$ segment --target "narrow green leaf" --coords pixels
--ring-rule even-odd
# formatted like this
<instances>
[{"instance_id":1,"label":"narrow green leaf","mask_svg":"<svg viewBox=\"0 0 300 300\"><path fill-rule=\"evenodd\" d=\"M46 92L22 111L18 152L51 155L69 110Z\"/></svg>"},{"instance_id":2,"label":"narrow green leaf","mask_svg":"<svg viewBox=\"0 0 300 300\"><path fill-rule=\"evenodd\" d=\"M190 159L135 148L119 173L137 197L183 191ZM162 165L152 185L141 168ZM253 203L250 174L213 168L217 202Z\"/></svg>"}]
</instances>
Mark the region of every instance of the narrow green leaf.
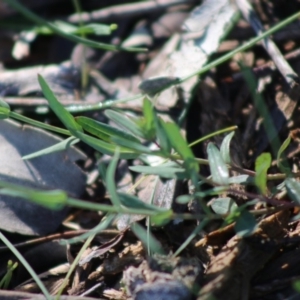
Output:
<instances>
[{"instance_id":1,"label":"narrow green leaf","mask_svg":"<svg viewBox=\"0 0 300 300\"><path fill-rule=\"evenodd\" d=\"M48 100L49 104L49 105L56 115L65 126L72 134L73 132L74 131L82 131L82 129L80 125L76 122L74 118L64 107L57 99L56 97L50 88L47 83L41 75L38 75L38 80L41 87L44 95L47 100Z\"/></svg>"},{"instance_id":2,"label":"narrow green leaf","mask_svg":"<svg viewBox=\"0 0 300 300\"><path fill-rule=\"evenodd\" d=\"M159 117L155 115L155 120L154 118L155 123L156 133L159 145L160 145L161 150L165 152L166 154L170 154L172 149L172 146L168 138L168 136L164 128L165 128L164 125L165 124L164 120Z\"/></svg>"},{"instance_id":3,"label":"narrow green leaf","mask_svg":"<svg viewBox=\"0 0 300 300\"><path fill-rule=\"evenodd\" d=\"M124 193L118 193L118 194L121 204L127 208L142 209L158 212L165 212L166 210L166 209L158 207L154 205L146 203L142 201L137 197L133 195Z\"/></svg>"},{"instance_id":4,"label":"narrow green leaf","mask_svg":"<svg viewBox=\"0 0 300 300\"><path fill-rule=\"evenodd\" d=\"M230 213L236 210L238 207L237 205L232 198L226 197L224 198L217 198L212 201L211 207L213 211L217 214L221 215L225 215Z\"/></svg>"},{"instance_id":5,"label":"narrow green leaf","mask_svg":"<svg viewBox=\"0 0 300 300\"><path fill-rule=\"evenodd\" d=\"M207 150L209 165L213 181L218 184L223 185L228 185L229 183L229 172L226 163L224 162L219 150L218 149L213 143L209 143L207 147Z\"/></svg>"},{"instance_id":6,"label":"narrow green leaf","mask_svg":"<svg viewBox=\"0 0 300 300\"><path fill-rule=\"evenodd\" d=\"M177 167L178 168L172 167L167 167L163 165L158 165L160 166L135 166L129 167L129 169L135 172L146 174L158 175L159 176L163 178L170 179L179 179L183 180L184 179L189 178L188 174L183 168Z\"/></svg>"},{"instance_id":7,"label":"narrow green leaf","mask_svg":"<svg viewBox=\"0 0 300 300\"><path fill-rule=\"evenodd\" d=\"M285 183L285 184L288 194L293 201L298 205L300 205L300 184L296 179L292 178L288 178L284 181Z\"/></svg>"},{"instance_id":8,"label":"narrow green leaf","mask_svg":"<svg viewBox=\"0 0 300 300\"><path fill-rule=\"evenodd\" d=\"M199 166L194 156L192 151L185 140L182 136L178 127L175 123L162 123L163 126L171 145L183 159L185 168L186 168L191 180L195 187L196 185L197 187L198 179Z\"/></svg>"},{"instance_id":9,"label":"narrow green leaf","mask_svg":"<svg viewBox=\"0 0 300 300\"><path fill-rule=\"evenodd\" d=\"M155 120L155 113L153 105L148 98L144 98L143 105L143 113L145 120L144 129L143 127L144 134L148 140L150 140L154 139L156 135Z\"/></svg>"},{"instance_id":10,"label":"narrow green leaf","mask_svg":"<svg viewBox=\"0 0 300 300\"><path fill-rule=\"evenodd\" d=\"M124 148L132 149L133 151L145 154L150 154L154 155L157 153L149 148L141 144L141 142L135 142L125 139L117 137L112 137L111 139L113 143L114 143L119 146L126 147Z\"/></svg>"},{"instance_id":11,"label":"narrow green leaf","mask_svg":"<svg viewBox=\"0 0 300 300\"><path fill-rule=\"evenodd\" d=\"M283 142L278 151L277 156L277 165L279 169L283 172L287 174L290 174L291 172L291 170L287 163L283 163L281 160L283 155L283 153L287 148L289 145L291 141L291 137L289 135L286 140Z\"/></svg>"},{"instance_id":12,"label":"narrow green leaf","mask_svg":"<svg viewBox=\"0 0 300 300\"><path fill-rule=\"evenodd\" d=\"M234 131L226 135L222 142L220 149L221 156L224 162L228 164L232 163L231 162L230 149L230 143L235 133Z\"/></svg>"},{"instance_id":13,"label":"narrow green leaf","mask_svg":"<svg viewBox=\"0 0 300 300\"><path fill-rule=\"evenodd\" d=\"M241 237L245 237L249 236L256 230L257 226L256 220L255 219L253 215L246 210L243 210L240 214L238 218L234 227L235 227L236 234L240 236Z\"/></svg>"},{"instance_id":14,"label":"narrow green leaf","mask_svg":"<svg viewBox=\"0 0 300 300\"><path fill-rule=\"evenodd\" d=\"M116 216L114 215L116 214L106 214L105 218L102 218L101 222L93 228L86 232L80 235L70 239L62 240L59 242L61 246L62 245L69 245L82 242L92 235L96 235L100 233L102 231L108 228L114 220Z\"/></svg>"},{"instance_id":15,"label":"narrow green leaf","mask_svg":"<svg viewBox=\"0 0 300 300\"><path fill-rule=\"evenodd\" d=\"M87 117L81 117L81 116L75 118L76 122L81 125L84 130L104 140L105 141L111 141L111 137L118 137L131 141L139 143L140 141L136 137L117 128L97 121Z\"/></svg>"},{"instance_id":16,"label":"narrow green leaf","mask_svg":"<svg viewBox=\"0 0 300 300\"><path fill-rule=\"evenodd\" d=\"M256 171L255 180L255 184L263 195L266 195L267 193L267 172L269 168L271 165L271 154L269 153L263 153L256 159L255 164L255 173Z\"/></svg>"},{"instance_id":17,"label":"narrow green leaf","mask_svg":"<svg viewBox=\"0 0 300 300\"><path fill-rule=\"evenodd\" d=\"M122 128L126 129L127 130L135 136L142 137L140 138L145 138L142 128L135 122L130 119L123 114L120 113L112 110L106 110L105 113L106 116L111 120Z\"/></svg>"},{"instance_id":18,"label":"narrow green leaf","mask_svg":"<svg viewBox=\"0 0 300 300\"><path fill-rule=\"evenodd\" d=\"M17 185L4 182L0 182L1 189L0 192L1 195L6 195L10 196L19 197L30 201L36 203L40 205L48 208L57 210L61 209L65 206L68 197L65 191L59 190L46 191L29 188Z\"/></svg>"},{"instance_id":19,"label":"narrow green leaf","mask_svg":"<svg viewBox=\"0 0 300 300\"><path fill-rule=\"evenodd\" d=\"M83 133L78 131L79 132L74 132L74 135L82 141L101 153L106 154L111 156L115 153L117 146L114 144L107 143L103 141L93 137L87 135ZM127 149L121 146L120 151L120 158L129 159L137 158L140 154L130 149Z\"/></svg>"},{"instance_id":20,"label":"narrow green leaf","mask_svg":"<svg viewBox=\"0 0 300 300\"><path fill-rule=\"evenodd\" d=\"M145 247L150 249L151 253L154 253L165 254L165 253L162 246L158 240L149 232L146 231L142 226L137 223L133 223L132 225L131 223L131 229L134 233L141 241L145 246Z\"/></svg>"},{"instance_id":21,"label":"narrow green leaf","mask_svg":"<svg viewBox=\"0 0 300 300\"><path fill-rule=\"evenodd\" d=\"M78 139L74 137L70 137L54 145L36 152L30 154L22 157L23 160L26 160L38 157L44 155L56 152L65 150L71 146L79 142L79 139Z\"/></svg>"},{"instance_id":22,"label":"narrow green leaf","mask_svg":"<svg viewBox=\"0 0 300 300\"><path fill-rule=\"evenodd\" d=\"M119 148L117 148L113 157L107 169L106 180L106 187L110 195L110 199L114 207L120 208L121 206L121 202L118 194L117 191L115 180L115 174L119 158L120 157L119 152Z\"/></svg>"},{"instance_id":23,"label":"narrow green leaf","mask_svg":"<svg viewBox=\"0 0 300 300\"><path fill-rule=\"evenodd\" d=\"M9 117L10 115L10 107L6 102L1 99L0 100L0 119L5 119Z\"/></svg>"}]
</instances>

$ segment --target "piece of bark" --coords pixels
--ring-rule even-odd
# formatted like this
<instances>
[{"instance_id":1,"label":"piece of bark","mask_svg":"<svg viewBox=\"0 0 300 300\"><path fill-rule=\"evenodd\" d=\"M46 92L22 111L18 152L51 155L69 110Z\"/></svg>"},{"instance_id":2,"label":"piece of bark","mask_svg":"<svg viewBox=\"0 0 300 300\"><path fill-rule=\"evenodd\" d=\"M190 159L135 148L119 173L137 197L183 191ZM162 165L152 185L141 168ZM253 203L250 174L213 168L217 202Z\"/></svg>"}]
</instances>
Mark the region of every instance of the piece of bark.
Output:
<instances>
[{"instance_id":1,"label":"piece of bark","mask_svg":"<svg viewBox=\"0 0 300 300\"><path fill-rule=\"evenodd\" d=\"M251 279L264 265L272 256L276 250L276 246L267 250L263 248L263 244L259 241L266 237L270 239L283 238L288 223L290 212L286 210L272 215L261 221L256 231L251 237L243 239L235 236L223 247L221 251L211 262L206 273L205 280L206 283L201 290L197 299L198 300L210 299L213 295L214 299L231 300L248 299L249 293L249 284Z\"/></svg>"}]
</instances>

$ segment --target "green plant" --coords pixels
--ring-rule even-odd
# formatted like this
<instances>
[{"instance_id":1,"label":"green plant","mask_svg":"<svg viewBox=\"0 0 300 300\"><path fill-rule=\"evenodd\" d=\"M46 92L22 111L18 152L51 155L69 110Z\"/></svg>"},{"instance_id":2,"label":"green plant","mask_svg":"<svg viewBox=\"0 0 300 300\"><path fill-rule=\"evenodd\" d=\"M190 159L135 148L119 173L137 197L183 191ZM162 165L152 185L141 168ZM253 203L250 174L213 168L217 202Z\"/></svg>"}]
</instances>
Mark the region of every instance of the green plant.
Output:
<instances>
[{"instance_id":1,"label":"green plant","mask_svg":"<svg viewBox=\"0 0 300 300\"><path fill-rule=\"evenodd\" d=\"M74 242L87 237L87 241L72 266L71 271L75 265L84 249L96 234L111 224L118 214L142 214L148 217L149 223L160 226L175 218L196 218L202 220L186 240L173 255L178 255L199 232L207 225L210 220L217 219L224 220L224 224L236 222L235 228L237 233L242 236L246 236L252 233L256 226L255 214L265 213L265 210L254 212L248 209L257 201L238 206L231 197L221 197L209 208L204 199L209 196L222 194L230 190L230 184L239 183L255 185L258 189L257 200L266 200L269 193L267 184L269 180L284 180L284 187L278 190L286 193L299 205L300 185L293 177L291 170L279 162L290 141L290 137L280 146L278 140L273 147L273 151L282 170L280 174L272 175L267 173L271 162L271 153L265 153L256 160L255 172L239 169L241 176L230 176L230 143L235 127L231 127L208 135L189 145L181 134L180 129L175 123L166 122L157 116L155 108L146 95L143 96L143 116L139 118L133 117L127 117L124 113L117 110L109 110L105 112L106 116L120 126L122 130L83 116L74 118L69 111L62 106L43 78L39 75L39 82L46 98L51 108L64 125L66 129L54 127L25 117L12 111L5 102L0 101L0 118L14 118L30 124L68 136L65 141L51 147L29 155L23 158L28 159L64 149L68 145L75 144L80 141L86 143L100 153L113 156L105 177L106 186L110 195L111 205L97 204L71 198L63 191L43 191L0 182L0 194L17 196L38 203L51 209L60 209L65 206L70 206L106 212L106 216L101 223L88 233L68 242ZM146 155L157 156L163 159L162 164L155 166L147 165L132 167L131 170L146 174L154 174L167 179L173 178L190 180L194 187L194 193L190 195L184 195L177 199L179 203L186 203L192 199L197 199L203 205L203 214L195 216L188 214L176 214L172 210L145 203L135 196L118 192L114 180L114 175L118 159L143 159ZM92 28L81 25L79 28L67 29L58 23L54 24L46 22L24 9L17 1L5 0L32 20L41 25L38 30L59 34L76 42L109 50L117 50L114 46L96 43L86 39L85 35ZM173 85L182 83L193 76L199 75L231 58L234 54L247 49L263 38L299 17L298 13L267 31L265 33L201 69L183 78L165 78L165 81L161 80L154 91L151 87L144 91L152 96ZM192 146L213 136L231 131L224 139L219 150L213 143L208 145L208 160L196 158L191 150ZM131 228L143 241L149 247L149 252L162 252L161 246L151 234L135 223ZM209 165L211 172L211 177L204 178L199 175L201 164ZM262 106L260 111L264 118L268 128L272 132L273 125ZM0 238L5 242L26 267L30 268L13 248L1 233ZM107 103L86 108L86 110L105 108L115 105L108 100ZM247 79L254 97L256 88L255 81L248 75ZM151 150L144 142L152 143L157 146L156 150ZM50 299L47 291L41 283L40 288L49 300ZM211 189L202 189L203 182L211 185ZM257 104L263 102L262 98L257 97ZM124 50L141 50L128 48ZM32 275L38 283L37 276ZM76 34L83 34L79 38ZM62 288L57 296L61 294Z\"/></svg>"}]
</instances>

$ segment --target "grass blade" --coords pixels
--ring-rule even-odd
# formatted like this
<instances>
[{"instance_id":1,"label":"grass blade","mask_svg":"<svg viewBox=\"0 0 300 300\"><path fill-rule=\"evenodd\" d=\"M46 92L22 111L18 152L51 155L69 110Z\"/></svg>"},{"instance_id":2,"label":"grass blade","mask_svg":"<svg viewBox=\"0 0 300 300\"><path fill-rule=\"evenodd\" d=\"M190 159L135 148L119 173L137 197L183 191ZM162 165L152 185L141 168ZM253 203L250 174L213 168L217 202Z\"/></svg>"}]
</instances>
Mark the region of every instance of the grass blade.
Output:
<instances>
[{"instance_id":1,"label":"grass blade","mask_svg":"<svg viewBox=\"0 0 300 300\"><path fill-rule=\"evenodd\" d=\"M83 129L91 134L96 136L106 141L111 141L111 137L117 137L125 139L131 141L135 142L139 142L139 139L138 139L134 136L119 129L100 122L94 120L90 118L81 116L75 118L76 122L81 125Z\"/></svg>"},{"instance_id":2,"label":"grass blade","mask_svg":"<svg viewBox=\"0 0 300 300\"><path fill-rule=\"evenodd\" d=\"M33 153L22 157L23 160L27 160L29 159L36 158L36 157L52 153L65 150L71 146L79 142L79 139L78 139L74 137L69 137L69 138L58 143L54 145L49 147Z\"/></svg>"},{"instance_id":3,"label":"grass blade","mask_svg":"<svg viewBox=\"0 0 300 300\"><path fill-rule=\"evenodd\" d=\"M278 151L277 156L277 164L278 168L288 175L291 173L291 170L287 163L283 163L281 160L281 159L285 159L284 157L282 158L283 154L283 153L287 148L289 145L291 141L291 136L288 136L286 140L283 142Z\"/></svg>"},{"instance_id":4,"label":"grass blade","mask_svg":"<svg viewBox=\"0 0 300 300\"><path fill-rule=\"evenodd\" d=\"M0 193L2 195L7 195L22 198L40 205L50 209L60 210L66 205L68 197L66 192L61 190L55 190L47 191L30 188L25 187L18 185L0 181L0 188L1 186Z\"/></svg>"},{"instance_id":5,"label":"grass blade","mask_svg":"<svg viewBox=\"0 0 300 300\"><path fill-rule=\"evenodd\" d=\"M154 139L156 135L155 120L155 113L154 108L150 100L146 98L144 98L143 105L143 112L145 120L143 130L145 135L148 140L152 140Z\"/></svg>"},{"instance_id":6,"label":"grass blade","mask_svg":"<svg viewBox=\"0 0 300 300\"><path fill-rule=\"evenodd\" d=\"M115 173L117 166L117 165L119 158L119 149L117 148L114 156L109 165L107 169L106 182L106 186L108 191L110 195L110 199L113 205L114 206L118 208L121 207L121 201L117 192L115 181Z\"/></svg>"},{"instance_id":7,"label":"grass blade","mask_svg":"<svg viewBox=\"0 0 300 300\"><path fill-rule=\"evenodd\" d=\"M170 179L178 179L182 180L188 178L189 178L189 176L187 172L182 168L178 167L177 168L173 167L167 167L163 165L159 165L161 166L135 166L129 167L129 169L135 172L146 174L158 175L159 176L163 178Z\"/></svg>"},{"instance_id":8,"label":"grass blade","mask_svg":"<svg viewBox=\"0 0 300 300\"><path fill-rule=\"evenodd\" d=\"M192 151L185 140L182 136L178 127L175 123L162 123L162 124L167 135L169 141L172 146L182 158L184 162L184 165L188 172L193 184L196 188L198 182L198 178L199 166L194 156Z\"/></svg>"},{"instance_id":9,"label":"grass blade","mask_svg":"<svg viewBox=\"0 0 300 300\"><path fill-rule=\"evenodd\" d=\"M142 201L137 197L133 195L124 193L118 193L119 198L123 206L127 207L125 208L143 209L158 212L164 212L169 210L167 209L158 207L154 205L149 204Z\"/></svg>"},{"instance_id":10,"label":"grass blade","mask_svg":"<svg viewBox=\"0 0 300 300\"><path fill-rule=\"evenodd\" d=\"M51 108L60 120L71 133L74 131L82 131L82 129L80 125L76 122L74 118L64 107L57 99L45 80L41 75L38 75L38 80L44 94L44 95L48 101Z\"/></svg>"},{"instance_id":11,"label":"grass blade","mask_svg":"<svg viewBox=\"0 0 300 300\"><path fill-rule=\"evenodd\" d=\"M135 136L138 136L142 138L145 138L145 136L143 132L143 129L136 123L127 117L120 113L112 110L106 110L105 113L106 116L111 120L122 128L126 129L127 130Z\"/></svg>"},{"instance_id":12,"label":"grass blade","mask_svg":"<svg viewBox=\"0 0 300 300\"><path fill-rule=\"evenodd\" d=\"M74 135L82 141L101 153L106 154L112 156L115 152L117 147L115 144L111 144L98 139L87 135L83 133L78 131L79 132L74 132ZM120 157L126 159L130 159L137 158L140 154L135 151L123 147L119 147L120 149Z\"/></svg>"}]
</instances>

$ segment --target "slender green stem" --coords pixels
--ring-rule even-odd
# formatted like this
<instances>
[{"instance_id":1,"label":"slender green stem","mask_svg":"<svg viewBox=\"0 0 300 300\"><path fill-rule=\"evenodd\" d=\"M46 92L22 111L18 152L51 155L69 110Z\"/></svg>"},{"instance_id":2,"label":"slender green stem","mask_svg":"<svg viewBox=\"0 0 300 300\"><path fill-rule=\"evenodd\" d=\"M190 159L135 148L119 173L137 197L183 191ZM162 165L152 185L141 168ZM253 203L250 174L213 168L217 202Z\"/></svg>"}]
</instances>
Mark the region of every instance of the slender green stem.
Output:
<instances>
[{"instance_id":1,"label":"slender green stem","mask_svg":"<svg viewBox=\"0 0 300 300\"><path fill-rule=\"evenodd\" d=\"M16 119L34 126L48 130L62 134L66 135L71 136L71 133L67 130L57 127L40 122L29 118L16 113L11 111L10 113L9 111L9 117Z\"/></svg>"},{"instance_id":2,"label":"slender green stem","mask_svg":"<svg viewBox=\"0 0 300 300\"><path fill-rule=\"evenodd\" d=\"M10 243L10 242L0 231L0 238L3 242L11 251L25 268L29 273L40 289L46 298L48 300L52 300L52 298L41 280L40 280L38 276L35 272L22 255L14 246L14 245Z\"/></svg>"},{"instance_id":3,"label":"slender green stem","mask_svg":"<svg viewBox=\"0 0 300 300\"><path fill-rule=\"evenodd\" d=\"M219 65L223 63L231 58L236 54L240 52L244 51L253 46L261 40L265 38L279 30L290 23L296 20L300 17L300 12L297 12L297 13L279 23L271 28L243 45L215 60L211 63L208 64L199 70L196 71L187 76L180 79L180 83L181 83L193 77L194 76L202 74Z\"/></svg>"},{"instance_id":4,"label":"slender green stem","mask_svg":"<svg viewBox=\"0 0 300 300\"><path fill-rule=\"evenodd\" d=\"M58 35L59 35L76 43L78 43L92 47L96 48L100 48L105 50L109 50L113 51L118 50L122 50L138 52L142 51L146 51L148 49L142 48L135 48L131 47L123 48L108 44L96 42L91 40L79 37L78 36L67 33L61 30L56 26L51 23L46 21L42 18L32 12L16 0L3 0L20 13L33 22L43 26L45 26Z\"/></svg>"},{"instance_id":5,"label":"slender green stem","mask_svg":"<svg viewBox=\"0 0 300 300\"><path fill-rule=\"evenodd\" d=\"M92 111L97 110L104 109L116 106L119 104L125 103L130 101L133 100L139 99L144 97L141 93L137 95L121 99L113 100L107 100L103 102L100 102L96 104L88 104L80 103L77 105L66 106L65 109L72 113L76 113Z\"/></svg>"},{"instance_id":6,"label":"slender green stem","mask_svg":"<svg viewBox=\"0 0 300 300\"><path fill-rule=\"evenodd\" d=\"M192 147L199 143L200 143L217 135L223 134L224 133L233 131L237 129L239 127L235 126L232 126L230 127L216 131L203 137L202 137L199 139L195 141L190 144L189 143L189 147Z\"/></svg>"},{"instance_id":7,"label":"slender green stem","mask_svg":"<svg viewBox=\"0 0 300 300\"><path fill-rule=\"evenodd\" d=\"M109 205L98 204L85 201L72 198L68 198L66 204L67 205L74 207L99 211L111 212L113 213L134 214L139 214L149 216L155 215L160 212L158 211L153 211L145 209L140 209L121 207L117 207Z\"/></svg>"},{"instance_id":8,"label":"slender green stem","mask_svg":"<svg viewBox=\"0 0 300 300\"><path fill-rule=\"evenodd\" d=\"M99 224L87 232L79 236L72 238L73 239L63 240L59 243L63 245L77 243L84 240L90 236L99 234L99 233L107 228L111 223L115 217L115 215L113 214L106 216L105 220L101 221L100 224Z\"/></svg>"}]
</instances>

